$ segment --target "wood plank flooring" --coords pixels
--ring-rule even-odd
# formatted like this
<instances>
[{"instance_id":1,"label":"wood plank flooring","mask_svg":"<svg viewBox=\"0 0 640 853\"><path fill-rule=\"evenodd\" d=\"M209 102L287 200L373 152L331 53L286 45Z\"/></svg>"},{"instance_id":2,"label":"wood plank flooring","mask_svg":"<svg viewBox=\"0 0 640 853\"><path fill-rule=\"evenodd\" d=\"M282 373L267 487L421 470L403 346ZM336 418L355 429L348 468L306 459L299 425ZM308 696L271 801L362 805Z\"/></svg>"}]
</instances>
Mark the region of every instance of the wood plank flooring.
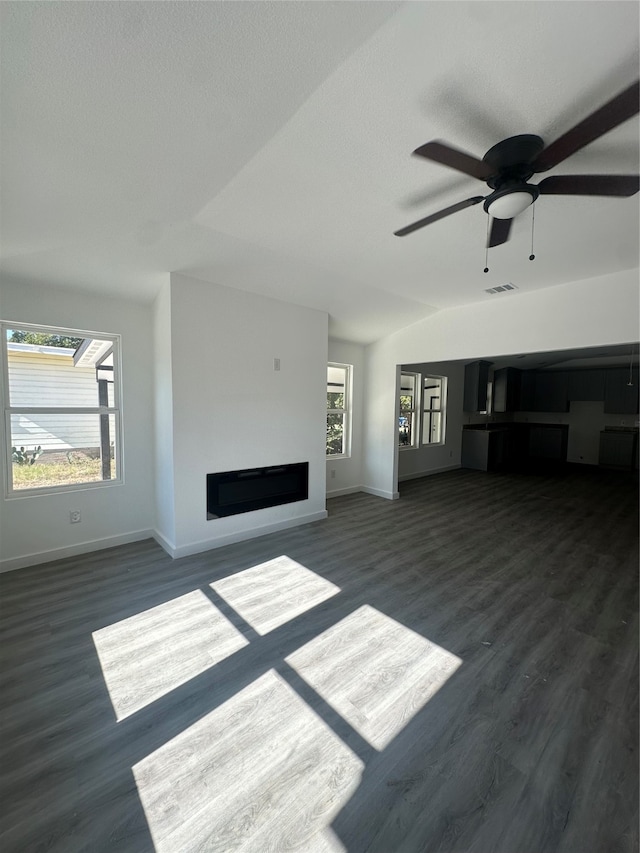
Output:
<instances>
[{"instance_id":1,"label":"wood plank flooring","mask_svg":"<svg viewBox=\"0 0 640 853\"><path fill-rule=\"evenodd\" d=\"M308 851L378 853L638 853L638 486L634 474L571 467L560 473L496 474L460 470L402 484L396 503L362 494L330 500L328 520L172 562L152 540L0 575L1 613L0 848L4 853L121 853Z\"/></svg>"}]
</instances>

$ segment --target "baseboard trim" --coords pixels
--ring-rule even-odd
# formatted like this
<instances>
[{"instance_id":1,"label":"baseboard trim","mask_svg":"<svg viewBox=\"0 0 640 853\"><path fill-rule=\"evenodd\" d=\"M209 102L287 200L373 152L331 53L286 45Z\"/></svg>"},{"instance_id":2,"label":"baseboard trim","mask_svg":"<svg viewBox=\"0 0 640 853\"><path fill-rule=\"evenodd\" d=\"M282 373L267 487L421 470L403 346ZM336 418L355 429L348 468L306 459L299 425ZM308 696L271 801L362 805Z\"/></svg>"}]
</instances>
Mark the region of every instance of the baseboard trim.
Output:
<instances>
[{"instance_id":1,"label":"baseboard trim","mask_svg":"<svg viewBox=\"0 0 640 853\"><path fill-rule=\"evenodd\" d=\"M325 510L303 516L272 523L258 527L244 530L212 539L202 540L186 545L172 548L167 541L162 537L155 539L172 558L176 559L215 549L239 542L259 537L290 528L296 527L327 518L329 513Z\"/></svg>"},{"instance_id":2,"label":"baseboard trim","mask_svg":"<svg viewBox=\"0 0 640 853\"><path fill-rule=\"evenodd\" d=\"M399 492L397 491L392 492L371 487L365 486L361 486L360 491L364 492L371 495L387 499L388 500L397 500L399 497Z\"/></svg>"},{"instance_id":3,"label":"baseboard trim","mask_svg":"<svg viewBox=\"0 0 640 853\"><path fill-rule=\"evenodd\" d=\"M398 482L404 482L409 480L418 479L437 474L460 469L462 465L458 464L456 465L446 466L435 469L431 469L402 475L398 477Z\"/></svg>"},{"instance_id":4,"label":"baseboard trim","mask_svg":"<svg viewBox=\"0 0 640 853\"><path fill-rule=\"evenodd\" d=\"M348 487L327 491L326 495L327 499L350 494L358 493L363 491L363 486L351 486L353 487Z\"/></svg>"},{"instance_id":5,"label":"baseboard trim","mask_svg":"<svg viewBox=\"0 0 640 853\"><path fill-rule=\"evenodd\" d=\"M175 550L175 545L163 536L158 530L154 529L152 535L154 539L166 553L173 557Z\"/></svg>"},{"instance_id":6,"label":"baseboard trim","mask_svg":"<svg viewBox=\"0 0 640 853\"><path fill-rule=\"evenodd\" d=\"M38 565L113 547L147 539L155 538L155 530L140 530L128 533L85 542L41 552L37 552L19 557L0 560L0 573Z\"/></svg>"}]
</instances>

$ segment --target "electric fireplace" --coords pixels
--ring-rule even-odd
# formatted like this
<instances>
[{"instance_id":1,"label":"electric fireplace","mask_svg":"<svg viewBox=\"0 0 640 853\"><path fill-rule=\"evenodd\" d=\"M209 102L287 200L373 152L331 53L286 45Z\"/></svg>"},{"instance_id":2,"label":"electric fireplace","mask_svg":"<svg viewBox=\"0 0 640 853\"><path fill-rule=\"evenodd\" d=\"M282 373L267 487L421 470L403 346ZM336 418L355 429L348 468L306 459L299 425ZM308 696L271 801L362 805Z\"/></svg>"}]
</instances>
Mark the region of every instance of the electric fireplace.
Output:
<instances>
[{"instance_id":1,"label":"electric fireplace","mask_svg":"<svg viewBox=\"0 0 640 853\"><path fill-rule=\"evenodd\" d=\"M207 519L213 519L308 499L308 462L273 466L207 474Z\"/></svg>"}]
</instances>

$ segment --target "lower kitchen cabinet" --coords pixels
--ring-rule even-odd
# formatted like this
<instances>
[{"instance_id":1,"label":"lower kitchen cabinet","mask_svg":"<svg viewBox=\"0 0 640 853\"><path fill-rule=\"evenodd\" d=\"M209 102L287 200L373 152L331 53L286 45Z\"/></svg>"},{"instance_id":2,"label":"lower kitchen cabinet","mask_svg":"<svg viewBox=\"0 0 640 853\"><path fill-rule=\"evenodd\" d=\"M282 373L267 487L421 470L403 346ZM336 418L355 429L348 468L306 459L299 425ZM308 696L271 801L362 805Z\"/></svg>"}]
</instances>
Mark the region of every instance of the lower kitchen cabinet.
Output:
<instances>
[{"instance_id":1,"label":"lower kitchen cabinet","mask_svg":"<svg viewBox=\"0 0 640 853\"><path fill-rule=\"evenodd\" d=\"M599 456L599 464L604 467L631 469L635 467L637 449L638 435L635 431L623 431L605 430L600 433Z\"/></svg>"},{"instance_id":2,"label":"lower kitchen cabinet","mask_svg":"<svg viewBox=\"0 0 640 853\"><path fill-rule=\"evenodd\" d=\"M568 426L554 426L530 425L529 430L528 450L530 458L543 459L561 462L566 461L567 455L568 433Z\"/></svg>"},{"instance_id":3,"label":"lower kitchen cabinet","mask_svg":"<svg viewBox=\"0 0 640 853\"><path fill-rule=\"evenodd\" d=\"M513 423L486 428L465 428L462 432L462 446L461 463L462 467L485 471L515 470L545 463L565 463L567 457L568 429L567 425Z\"/></svg>"},{"instance_id":4,"label":"lower kitchen cabinet","mask_svg":"<svg viewBox=\"0 0 640 853\"><path fill-rule=\"evenodd\" d=\"M511 459L511 429L463 429L461 464L463 468L469 468L477 470L490 471L500 470L508 467Z\"/></svg>"}]
</instances>

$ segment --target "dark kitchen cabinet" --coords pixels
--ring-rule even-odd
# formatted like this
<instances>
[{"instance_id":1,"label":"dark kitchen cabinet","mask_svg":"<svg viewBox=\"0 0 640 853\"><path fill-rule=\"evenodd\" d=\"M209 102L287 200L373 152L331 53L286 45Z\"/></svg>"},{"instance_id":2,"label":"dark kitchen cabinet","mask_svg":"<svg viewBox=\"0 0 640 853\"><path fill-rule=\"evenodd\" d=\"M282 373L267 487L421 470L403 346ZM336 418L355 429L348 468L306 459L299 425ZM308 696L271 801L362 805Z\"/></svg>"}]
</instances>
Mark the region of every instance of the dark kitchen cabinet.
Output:
<instances>
[{"instance_id":1,"label":"dark kitchen cabinet","mask_svg":"<svg viewBox=\"0 0 640 853\"><path fill-rule=\"evenodd\" d=\"M595 402L604 400L605 375L605 371L601 369L586 369L584 370L573 370L568 373L568 397L569 401L590 401Z\"/></svg>"},{"instance_id":2,"label":"dark kitchen cabinet","mask_svg":"<svg viewBox=\"0 0 640 853\"><path fill-rule=\"evenodd\" d=\"M489 369L492 363L488 361L481 360L470 363L465 366L464 383L464 412L482 412L486 411L487 403L487 392Z\"/></svg>"},{"instance_id":3,"label":"dark kitchen cabinet","mask_svg":"<svg viewBox=\"0 0 640 853\"><path fill-rule=\"evenodd\" d=\"M604 412L608 414L633 414L638 413L638 369L634 368L631 373L628 368L613 368L605 371Z\"/></svg>"},{"instance_id":4,"label":"dark kitchen cabinet","mask_svg":"<svg viewBox=\"0 0 640 853\"><path fill-rule=\"evenodd\" d=\"M461 462L461 466L464 468L487 471L489 467L489 451L490 431L480 430L465 429L462 433Z\"/></svg>"},{"instance_id":5,"label":"dark kitchen cabinet","mask_svg":"<svg viewBox=\"0 0 640 853\"><path fill-rule=\"evenodd\" d=\"M520 391L520 411L534 411L535 402L536 370L525 370L521 372Z\"/></svg>"},{"instance_id":6,"label":"dark kitchen cabinet","mask_svg":"<svg viewBox=\"0 0 640 853\"><path fill-rule=\"evenodd\" d=\"M518 410L520 406L520 393L521 371L515 368L507 367L495 371L493 381L493 412L498 413L514 412Z\"/></svg>"},{"instance_id":7,"label":"dark kitchen cabinet","mask_svg":"<svg viewBox=\"0 0 640 853\"><path fill-rule=\"evenodd\" d=\"M599 454L599 464L604 467L632 469L635 463L638 435L636 431L621 431L605 430L600 433Z\"/></svg>"},{"instance_id":8,"label":"dark kitchen cabinet","mask_svg":"<svg viewBox=\"0 0 640 853\"><path fill-rule=\"evenodd\" d=\"M529 445L528 449L530 458L552 460L558 462L566 461L567 454L568 428L564 426L531 425L529 429Z\"/></svg>"},{"instance_id":9,"label":"dark kitchen cabinet","mask_svg":"<svg viewBox=\"0 0 640 853\"><path fill-rule=\"evenodd\" d=\"M501 429L464 429L462 435L462 448L461 463L462 467L485 471L499 471L508 467L511 461L511 431L508 427Z\"/></svg>"},{"instance_id":10,"label":"dark kitchen cabinet","mask_svg":"<svg viewBox=\"0 0 640 853\"><path fill-rule=\"evenodd\" d=\"M566 371L536 371L534 399L534 411L541 412L565 412L569 411L568 388L568 375Z\"/></svg>"}]
</instances>

